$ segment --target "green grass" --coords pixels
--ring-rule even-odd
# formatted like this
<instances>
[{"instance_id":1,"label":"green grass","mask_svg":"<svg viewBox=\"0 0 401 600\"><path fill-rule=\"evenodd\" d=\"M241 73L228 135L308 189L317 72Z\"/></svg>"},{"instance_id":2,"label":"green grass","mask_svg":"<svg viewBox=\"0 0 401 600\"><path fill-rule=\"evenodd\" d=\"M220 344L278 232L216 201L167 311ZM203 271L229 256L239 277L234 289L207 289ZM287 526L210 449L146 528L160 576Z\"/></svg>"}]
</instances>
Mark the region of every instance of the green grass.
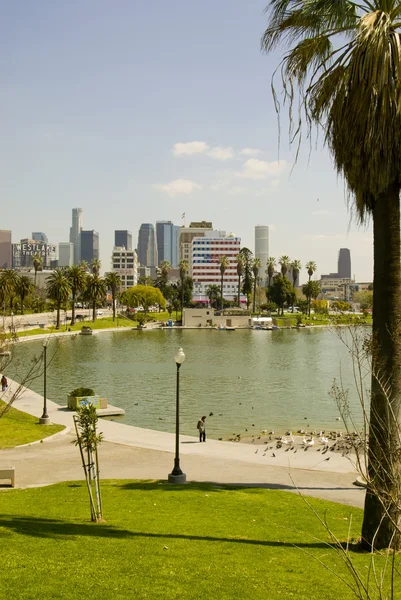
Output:
<instances>
[{"instance_id":1,"label":"green grass","mask_svg":"<svg viewBox=\"0 0 401 600\"><path fill-rule=\"evenodd\" d=\"M43 439L58 432L63 430L65 426L59 425L39 425L37 418L15 409L12 406L0 419L0 449L10 448L15 446L24 444ZM4 401L0 401L0 412L5 405Z\"/></svg>"},{"instance_id":2,"label":"green grass","mask_svg":"<svg viewBox=\"0 0 401 600\"><path fill-rule=\"evenodd\" d=\"M83 483L66 483L43 488L9 491L0 495L0 559L2 567L0 582L0 597L21 600L43 598L124 600L129 599L199 599L226 600L251 598L257 600L292 598L303 600L314 598L340 598L346 600L354 597L346 586L311 557L316 557L336 571L346 574L338 555L326 545L328 537L314 515L299 496L285 492L257 489L232 489L203 484L175 486L159 482L110 481L102 483L105 524L90 524L87 493ZM327 511L328 522L341 539L345 541L352 514L352 533L358 535L363 511L312 499L311 504L322 514ZM369 555L354 552L353 559L366 578Z\"/></svg>"}]
</instances>

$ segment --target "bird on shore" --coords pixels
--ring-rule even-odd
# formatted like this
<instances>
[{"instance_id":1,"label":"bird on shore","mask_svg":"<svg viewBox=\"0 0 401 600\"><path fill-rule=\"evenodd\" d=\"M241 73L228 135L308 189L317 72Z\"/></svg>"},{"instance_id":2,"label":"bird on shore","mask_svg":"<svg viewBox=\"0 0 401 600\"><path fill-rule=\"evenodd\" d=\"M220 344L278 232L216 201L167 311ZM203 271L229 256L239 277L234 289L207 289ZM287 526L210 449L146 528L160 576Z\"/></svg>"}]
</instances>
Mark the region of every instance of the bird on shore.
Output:
<instances>
[{"instance_id":1,"label":"bird on shore","mask_svg":"<svg viewBox=\"0 0 401 600\"><path fill-rule=\"evenodd\" d=\"M272 455L272 457L275 457L276 456L273 452Z\"/></svg>"},{"instance_id":2,"label":"bird on shore","mask_svg":"<svg viewBox=\"0 0 401 600\"><path fill-rule=\"evenodd\" d=\"M329 461L330 459L330 457L329 457L325 459L325 461Z\"/></svg>"},{"instance_id":3,"label":"bird on shore","mask_svg":"<svg viewBox=\"0 0 401 600\"><path fill-rule=\"evenodd\" d=\"M258 448L255 452L256 455L258 452Z\"/></svg>"},{"instance_id":4,"label":"bird on shore","mask_svg":"<svg viewBox=\"0 0 401 600\"><path fill-rule=\"evenodd\" d=\"M214 416L214 414L215 413L211 412L209 413L209 417Z\"/></svg>"},{"instance_id":5,"label":"bird on shore","mask_svg":"<svg viewBox=\"0 0 401 600\"><path fill-rule=\"evenodd\" d=\"M312 438L307 439L307 438L304 437L303 439L303 443L306 447L313 446L315 444L315 440Z\"/></svg>"}]
</instances>

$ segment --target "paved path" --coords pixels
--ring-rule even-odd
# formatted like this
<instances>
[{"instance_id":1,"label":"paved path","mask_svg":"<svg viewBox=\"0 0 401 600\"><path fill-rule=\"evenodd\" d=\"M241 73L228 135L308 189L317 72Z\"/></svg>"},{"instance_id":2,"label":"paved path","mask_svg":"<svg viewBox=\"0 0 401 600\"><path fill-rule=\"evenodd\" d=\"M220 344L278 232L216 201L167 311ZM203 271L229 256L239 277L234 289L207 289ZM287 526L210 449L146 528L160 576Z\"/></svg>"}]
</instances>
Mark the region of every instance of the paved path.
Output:
<instances>
[{"instance_id":1,"label":"paved path","mask_svg":"<svg viewBox=\"0 0 401 600\"><path fill-rule=\"evenodd\" d=\"M298 453L285 452L285 448L268 450L263 446L208 440L206 444L200 444L195 437L181 436L180 443L181 468L186 472L188 481L206 481L233 484L261 485L273 488L294 490L295 486L304 494L361 507L364 500L364 490L354 486L355 472L348 459L333 453L325 459L312 447L305 453L299 446ZM166 479L173 466L174 434L139 428L103 419L99 423L99 430L103 432L105 440L100 447L101 477L106 478L149 479ZM73 427L72 412L48 400L48 412L52 422L63 424L71 430L67 433L29 446L0 451L0 463L16 466L17 487L25 487L75 479L84 479L78 450L72 443L75 433ZM26 388L15 402L14 407L38 417L42 415L43 397ZM13 382L7 393L9 397L15 387Z\"/></svg>"}]
</instances>

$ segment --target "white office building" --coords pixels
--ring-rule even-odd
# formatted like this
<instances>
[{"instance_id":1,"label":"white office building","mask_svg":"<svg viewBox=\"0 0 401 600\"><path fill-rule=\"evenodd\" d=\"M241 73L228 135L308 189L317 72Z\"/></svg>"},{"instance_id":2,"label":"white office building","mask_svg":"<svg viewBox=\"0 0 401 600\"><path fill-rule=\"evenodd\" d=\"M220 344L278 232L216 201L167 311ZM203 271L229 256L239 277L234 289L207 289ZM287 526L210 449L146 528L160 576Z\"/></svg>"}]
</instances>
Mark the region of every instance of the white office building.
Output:
<instances>
[{"instance_id":1,"label":"white office building","mask_svg":"<svg viewBox=\"0 0 401 600\"><path fill-rule=\"evenodd\" d=\"M224 299L233 301L238 293L238 285L237 264L236 257L240 251L241 247L241 239L233 234L227 234L221 231L205 231L203 237L195 237L192 241L192 249L191 253L192 265L191 271L194 282L194 301L203 302L208 302L207 289L210 285L217 285L220 289L221 281L221 276L219 259L223 256L227 257L229 261L229 265L224 273L223 284L223 293Z\"/></svg>"},{"instance_id":2,"label":"white office building","mask_svg":"<svg viewBox=\"0 0 401 600\"><path fill-rule=\"evenodd\" d=\"M136 285L138 281L138 257L135 250L128 250L124 247L115 247L113 248L112 261L112 271L116 273L120 276L122 284L121 289L123 291Z\"/></svg>"},{"instance_id":3,"label":"white office building","mask_svg":"<svg viewBox=\"0 0 401 600\"><path fill-rule=\"evenodd\" d=\"M260 259L262 267L259 270L259 276L264 282L267 277L265 272L266 270L266 264L269 257L269 226L256 225L255 228L255 257Z\"/></svg>"},{"instance_id":4,"label":"white office building","mask_svg":"<svg viewBox=\"0 0 401 600\"><path fill-rule=\"evenodd\" d=\"M62 242L58 244L59 248L59 252L58 265L60 267L70 267L74 265L74 247L73 243L69 242Z\"/></svg>"}]
</instances>

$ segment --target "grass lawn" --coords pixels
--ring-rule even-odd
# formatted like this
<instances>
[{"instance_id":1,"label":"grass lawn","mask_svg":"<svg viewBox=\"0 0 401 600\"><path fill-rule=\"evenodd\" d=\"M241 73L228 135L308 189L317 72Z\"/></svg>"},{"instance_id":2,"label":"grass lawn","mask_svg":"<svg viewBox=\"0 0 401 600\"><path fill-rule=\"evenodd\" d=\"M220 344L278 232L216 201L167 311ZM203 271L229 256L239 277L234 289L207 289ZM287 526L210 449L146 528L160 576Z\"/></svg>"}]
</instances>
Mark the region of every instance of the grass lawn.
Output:
<instances>
[{"instance_id":1,"label":"grass lawn","mask_svg":"<svg viewBox=\"0 0 401 600\"><path fill-rule=\"evenodd\" d=\"M354 597L349 589L312 557L317 558L338 572L347 575L336 552L327 546L328 537L314 515L299 496L285 492L257 489L232 489L203 484L175 486L160 482L110 481L102 483L105 524L92 524L89 520L89 506L84 482L67 483L41 488L0 492L0 561L2 566L0 580L0 597L21 600L41 598L128 600L132 599L210 599L214 600L295 598L301 600L320 598L347 600ZM362 511L318 500L310 501L322 515L326 510L329 523L338 536L345 541L352 514L352 533L359 534ZM369 554L353 553L353 557L364 579L368 574ZM401 591L399 580L394 587Z\"/></svg>"},{"instance_id":2,"label":"grass lawn","mask_svg":"<svg viewBox=\"0 0 401 600\"><path fill-rule=\"evenodd\" d=\"M0 449L10 448L15 446L24 444L43 439L58 432L63 430L65 426L59 425L39 425L37 418L21 411L14 409L12 406L0 419ZM0 400L0 411L4 407L5 403Z\"/></svg>"}]
</instances>

